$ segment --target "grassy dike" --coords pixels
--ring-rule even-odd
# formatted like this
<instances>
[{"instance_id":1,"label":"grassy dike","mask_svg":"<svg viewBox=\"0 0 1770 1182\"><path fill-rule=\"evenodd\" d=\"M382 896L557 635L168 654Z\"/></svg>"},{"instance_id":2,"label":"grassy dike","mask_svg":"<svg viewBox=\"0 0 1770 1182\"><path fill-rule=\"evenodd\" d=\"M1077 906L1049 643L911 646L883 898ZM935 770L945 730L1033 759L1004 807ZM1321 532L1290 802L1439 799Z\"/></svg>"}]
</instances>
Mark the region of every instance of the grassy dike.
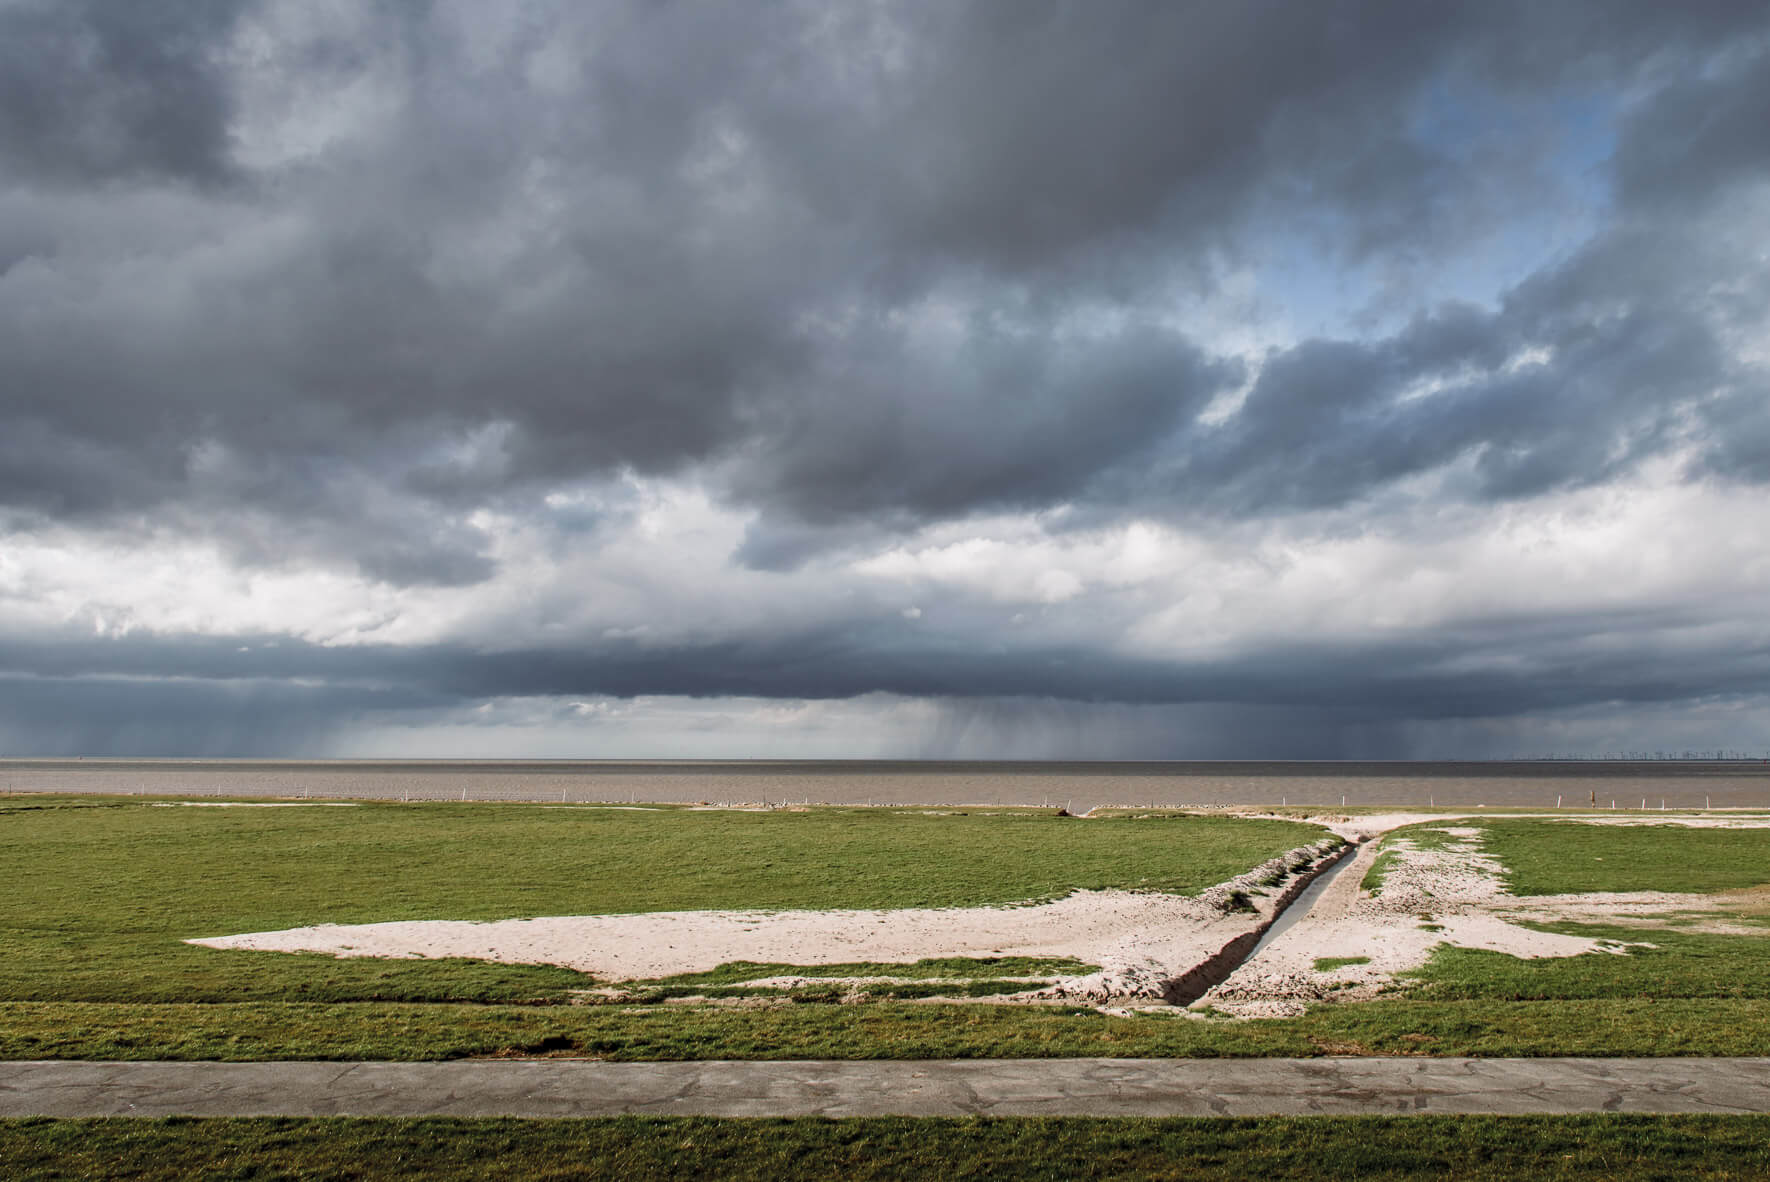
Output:
<instances>
[{"instance_id":1,"label":"grassy dike","mask_svg":"<svg viewBox=\"0 0 1770 1182\"><path fill-rule=\"evenodd\" d=\"M831 811L783 815L540 809L536 806L363 806L359 809L178 809L91 800L0 800L0 871L18 890L0 900L0 1058L212 1059L425 1059L522 1055L622 1059L1410 1055L1770 1055L1770 939L1670 931L1630 955L1536 961L1443 948L1405 992L1362 1005L1319 1007L1298 1019L1232 1022L959 1004L773 1002L761 1008L559 1004L585 978L559 970L449 962L372 962L187 948L182 936L310 923L715 906L902 906L1048 897L1080 885L1196 890L1316 835L1315 829L1206 818L1108 822ZM1443 1117L1402 1118L853 1120L608 1119L579 1121L322 1119L0 1120L0 1178L676 1178L1187 1178L1749 1179L1770 1176L1770 1117ZM1770 875L1766 834L1604 829L1495 820L1484 837L1524 890L1738 889ZM899 975L1026 971L1039 965L928 963ZM713 984L756 971L736 966L697 977ZM1639 929L1589 929L1618 938L1641 939Z\"/></svg>"},{"instance_id":2,"label":"grassy dike","mask_svg":"<svg viewBox=\"0 0 1770 1182\"><path fill-rule=\"evenodd\" d=\"M458 961L376 961L187 947L184 936L330 922L582 913L719 906L929 906L1049 897L1080 886L1142 886L1192 892L1319 834L1310 826L1209 817L1075 821L1028 815L927 815L911 810L818 810L794 814L556 809L532 805L364 805L358 808L249 809L165 808L134 800L16 798L0 803L0 876L15 886L0 901L0 1058L423 1059L524 1055L584 1055L615 1059L1321 1055L1770 1055L1770 938L1568 925L1565 929L1655 944L1627 955L1529 961L1484 951L1442 948L1405 989L1366 1004L1318 1007L1300 1018L1234 1022L1063 1009L893 1002L844 1005L814 991L752 1007L563 1004L590 980L567 970ZM1485 823L1487 846L1521 877L1520 888L1557 892L1587 881L1615 890L1741 887L1770 877L1770 832L1616 828L1499 819ZM980 963L967 970L985 976L1030 966ZM944 974L954 966L929 964L899 975ZM752 969L700 975L713 983Z\"/></svg>"},{"instance_id":3,"label":"grassy dike","mask_svg":"<svg viewBox=\"0 0 1770 1182\"><path fill-rule=\"evenodd\" d=\"M298 1178L322 1182L376 1178L645 1180L699 1177L777 1182L838 1177L858 1181L909 1178L1073 1180L1120 1178L1193 1180L1458 1178L1463 1179L1758 1179L1770 1175L1770 1117L1435 1117L1396 1118L1140 1119L966 1119L736 1120L633 1118L588 1121L273 1119L0 1121L0 1169L11 1180L122 1178L139 1180Z\"/></svg>"},{"instance_id":4,"label":"grassy dike","mask_svg":"<svg viewBox=\"0 0 1770 1182\"><path fill-rule=\"evenodd\" d=\"M1057 898L1080 888L1145 888L1191 894L1323 834L1318 827L1291 822L1191 816L1085 821L1024 813L841 809L773 813L487 804L266 808L172 807L142 800L0 798L0 1000L124 1003L330 1002L529 1003L562 1001L595 981L571 970L453 960L373 960L212 949L183 944L186 938L329 923L630 913L660 910L975 906Z\"/></svg>"}]
</instances>

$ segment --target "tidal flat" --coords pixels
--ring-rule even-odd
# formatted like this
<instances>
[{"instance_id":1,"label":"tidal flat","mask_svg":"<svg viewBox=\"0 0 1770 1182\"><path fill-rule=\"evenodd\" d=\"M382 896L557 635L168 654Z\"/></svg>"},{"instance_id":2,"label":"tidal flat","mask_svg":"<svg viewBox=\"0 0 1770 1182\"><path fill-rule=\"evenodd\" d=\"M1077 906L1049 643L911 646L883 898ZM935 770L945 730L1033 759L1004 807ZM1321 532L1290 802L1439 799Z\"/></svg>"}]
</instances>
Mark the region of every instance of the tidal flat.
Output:
<instances>
[{"instance_id":1,"label":"tidal flat","mask_svg":"<svg viewBox=\"0 0 1770 1182\"><path fill-rule=\"evenodd\" d=\"M452 801L960 806L1051 808L1244 806L1529 808L1582 805L1618 808L1770 808L1770 760L1526 760L1467 762L1349 761L1037 761L745 760L436 760L0 759L0 791L281 799L310 798Z\"/></svg>"}]
</instances>

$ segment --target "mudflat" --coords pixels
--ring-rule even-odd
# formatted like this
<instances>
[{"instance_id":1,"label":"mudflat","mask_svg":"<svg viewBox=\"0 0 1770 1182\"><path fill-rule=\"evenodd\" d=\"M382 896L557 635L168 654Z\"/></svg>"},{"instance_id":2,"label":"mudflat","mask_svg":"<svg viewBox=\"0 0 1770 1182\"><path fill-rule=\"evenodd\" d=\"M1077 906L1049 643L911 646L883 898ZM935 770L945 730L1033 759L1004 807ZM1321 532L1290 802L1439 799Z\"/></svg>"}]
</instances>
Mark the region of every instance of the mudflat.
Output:
<instances>
[{"instance_id":1,"label":"mudflat","mask_svg":"<svg viewBox=\"0 0 1770 1182\"><path fill-rule=\"evenodd\" d=\"M13 791L299 798L303 796L395 800L472 800L867 805L1069 807L1330 806L1569 807L1588 804L1634 808L1770 807L1770 762L1692 760L1423 762L1147 761L1099 762L921 761L448 761L0 760L0 789Z\"/></svg>"}]
</instances>

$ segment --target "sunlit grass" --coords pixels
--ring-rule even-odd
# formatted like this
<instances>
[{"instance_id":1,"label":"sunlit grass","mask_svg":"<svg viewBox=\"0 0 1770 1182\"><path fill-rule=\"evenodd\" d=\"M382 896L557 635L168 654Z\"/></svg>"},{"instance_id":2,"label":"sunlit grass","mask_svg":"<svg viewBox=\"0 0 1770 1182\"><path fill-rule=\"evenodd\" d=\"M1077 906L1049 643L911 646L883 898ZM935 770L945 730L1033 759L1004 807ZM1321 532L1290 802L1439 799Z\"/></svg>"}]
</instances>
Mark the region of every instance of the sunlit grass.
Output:
<instances>
[{"instance_id":1,"label":"sunlit grass","mask_svg":"<svg viewBox=\"0 0 1770 1182\"><path fill-rule=\"evenodd\" d=\"M193 947L183 939L315 924L709 909L940 907L1048 899L1082 888L1126 887L1194 892L1322 835L1318 828L1285 822L1183 816L1142 820L1073 820L1026 813L932 816L909 810L822 809L803 812L554 809L536 805L367 803L351 808L183 808L120 800L19 798L0 801L0 999L140 1002L283 1000L556 1001L593 982L571 970L467 961L352 959Z\"/></svg>"},{"instance_id":2,"label":"sunlit grass","mask_svg":"<svg viewBox=\"0 0 1770 1182\"><path fill-rule=\"evenodd\" d=\"M194 1178L422 1178L436 1182L492 1176L531 1179L753 1179L761 1182L837 1178L859 1181L908 1178L991 1179L1388 1179L1434 1177L1465 1179L1755 1179L1770 1175L1770 1116L1611 1116L1126 1119L1057 1118L780 1120L634 1117L593 1120L433 1119L141 1119L0 1121L0 1159L14 1179L125 1177L145 1182Z\"/></svg>"},{"instance_id":3,"label":"sunlit grass","mask_svg":"<svg viewBox=\"0 0 1770 1182\"><path fill-rule=\"evenodd\" d=\"M1014 1007L885 1001L853 1006L854 990L816 982L758 1007L565 1003L593 982L564 970L455 961L378 961L189 948L181 937L309 923L726 906L889 906L1048 897L1072 886L1153 885L1194 890L1319 835L1314 828L1212 819L1077 821L1030 815L928 817L901 811L835 810L777 814L549 810L530 805L376 806L318 810L174 809L92 800L0 804L6 842L0 846L0 1058L415 1059L562 1053L624 1059L1298 1055L1342 1054L1603 1055L1770 1054L1770 939L1625 927L1561 929L1659 946L1626 954L1531 960L1445 947L1394 997L1319 1007L1296 1019L1245 1021L1099 1013L1084 1007ZM1565 838L1593 857L1624 847L1633 861L1603 884L1715 880L1703 842L1715 838L1728 856L1751 853L1735 831L1604 829L1544 822L1495 821L1488 851L1518 858L1530 880L1564 889L1539 866ZM797 966L740 962L662 983L654 993L727 992L740 981L773 975L920 977L897 996L995 991L991 977L1082 971L1076 962L958 958L897 965ZM1727 886L1763 873L1733 867L1719 878ZM1642 839L1670 835L1675 856L1662 854ZM949 976L975 980L963 989L936 984Z\"/></svg>"},{"instance_id":4,"label":"sunlit grass","mask_svg":"<svg viewBox=\"0 0 1770 1182\"><path fill-rule=\"evenodd\" d=\"M565 1055L634 1060L847 1058L1241 1057L1358 1054L1540 1056L1770 1055L1770 998L1599 997L1567 1000L1391 999L1316 1007L1302 1017L1245 1021L1191 1018L1170 1014L1120 1016L1087 1008L944 1003L880 1002L862 1005L780 1001L749 1007L646 1005L541 1005L277 1002L137 1005L45 1002L0 1003L0 1059L431 1060L491 1056Z\"/></svg>"},{"instance_id":5,"label":"sunlit grass","mask_svg":"<svg viewBox=\"0 0 1770 1182\"><path fill-rule=\"evenodd\" d=\"M1509 889L1516 895L1646 891L1709 893L1770 884L1770 828L1710 829L1663 824L1631 826L1531 820L1492 820L1476 822L1483 831L1483 849L1504 864Z\"/></svg>"}]
</instances>

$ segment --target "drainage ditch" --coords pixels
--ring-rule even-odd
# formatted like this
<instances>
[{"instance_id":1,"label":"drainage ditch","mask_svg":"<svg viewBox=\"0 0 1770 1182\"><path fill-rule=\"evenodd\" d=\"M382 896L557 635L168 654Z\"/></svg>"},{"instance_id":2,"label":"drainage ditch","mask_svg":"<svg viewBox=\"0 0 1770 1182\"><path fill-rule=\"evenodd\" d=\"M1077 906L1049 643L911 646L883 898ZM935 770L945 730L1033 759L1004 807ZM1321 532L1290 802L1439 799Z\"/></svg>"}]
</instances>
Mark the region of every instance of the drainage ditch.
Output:
<instances>
[{"instance_id":1,"label":"drainage ditch","mask_svg":"<svg viewBox=\"0 0 1770 1182\"><path fill-rule=\"evenodd\" d=\"M1181 1006L1190 1004L1224 981L1243 964L1252 959L1282 933L1305 916L1334 879L1354 864L1360 844L1348 843L1330 860L1306 880L1295 884L1278 898L1275 914L1265 925L1238 937L1167 985L1164 998L1171 1004Z\"/></svg>"}]
</instances>

